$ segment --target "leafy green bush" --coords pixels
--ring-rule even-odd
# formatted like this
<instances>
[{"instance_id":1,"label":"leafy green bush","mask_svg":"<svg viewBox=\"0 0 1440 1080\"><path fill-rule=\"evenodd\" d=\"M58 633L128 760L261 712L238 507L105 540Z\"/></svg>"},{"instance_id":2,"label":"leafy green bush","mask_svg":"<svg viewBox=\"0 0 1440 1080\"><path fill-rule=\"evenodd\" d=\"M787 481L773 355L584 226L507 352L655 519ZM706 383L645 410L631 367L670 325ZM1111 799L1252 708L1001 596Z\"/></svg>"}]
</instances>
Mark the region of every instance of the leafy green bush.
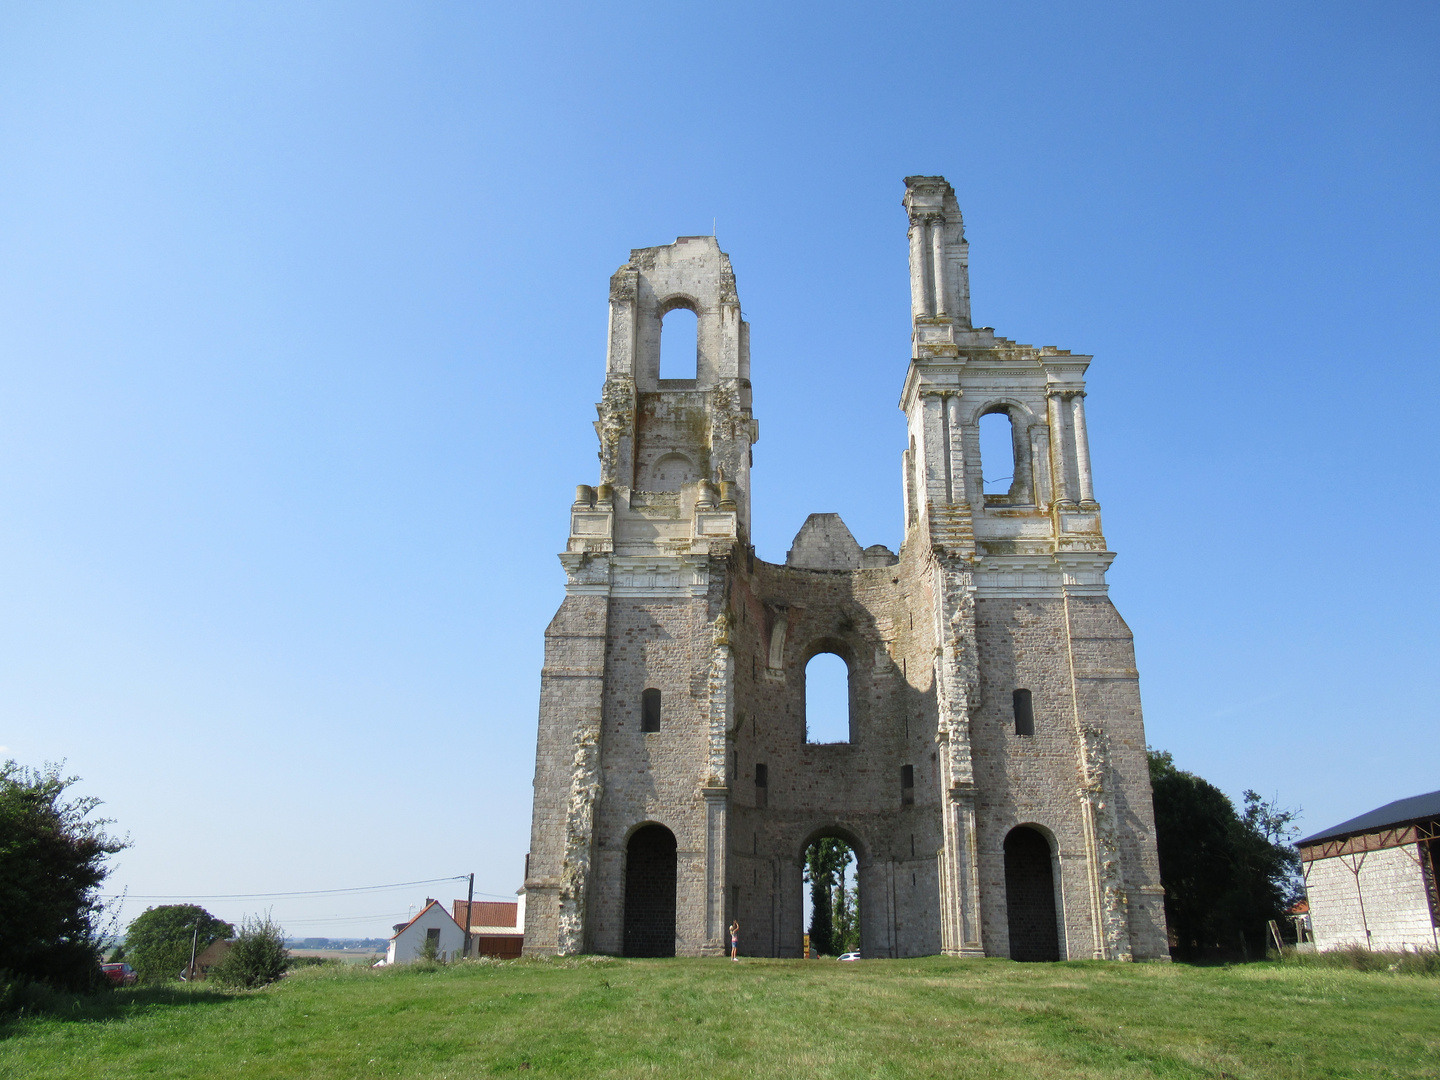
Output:
<instances>
[{"instance_id":1,"label":"leafy green bush","mask_svg":"<svg viewBox=\"0 0 1440 1080\"><path fill-rule=\"evenodd\" d=\"M290 965L290 958L284 944L284 931L267 916L248 919L243 923L238 936L228 952L209 973L209 979L220 985L252 989L272 983L282 977Z\"/></svg>"},{"instance_id":2,"label":"leafy green bush","mask_svg":"<svg viewBox=\"0 0 1440 1080\"><path fill-rule=\"evenodd\" d=\"M1297 832L1292 824L1297 812L1281 809L1247 789L1242 813L1221 790L1199 777L1176 767L1170 754L1153 750L1148 751L1161 882L1166 916L1177 960L1191 960L1228 955L1247 958L1266 955L1266 921L1284 919L1287 909L1304 895L1299 876L1299 853L1289 842Z\"/></svg>"},{"instance_id":3,"label":"leafy green bush","mask_svg":"<svg viewBox=\"0 0 1440 1080\"><path fill-rule=\"evenodd\" d=\"M42 769L26 769L9 760L0 763L0 985L6 1000L18 1000L30 983L44 983L61 990L85 992L109 986L99 967L99 957L106 934L100 924L104 907L97 890L107 875L106 858L124 849L129 843L108 836L103 828L111 822L103 819L86 820L100 801L94 798L64 799L65 790L79 778L61 776L57 765L48 764Z\"/></svg>"},{"instance_id":4,"label":"leafy green bush","mask_svg":"<svg viewBox=\"0 0 1440 1080\"><path fill-rule=\"evenodd\" d=\"M129 925L125 944L129 954L128 959L143 983L151 984L175 980L189 965L193 945L198 954L217 939L233 937L236 931L231 924L217 919L202 907L190 904L149 907Z\"/></svg>"}]
</instances>

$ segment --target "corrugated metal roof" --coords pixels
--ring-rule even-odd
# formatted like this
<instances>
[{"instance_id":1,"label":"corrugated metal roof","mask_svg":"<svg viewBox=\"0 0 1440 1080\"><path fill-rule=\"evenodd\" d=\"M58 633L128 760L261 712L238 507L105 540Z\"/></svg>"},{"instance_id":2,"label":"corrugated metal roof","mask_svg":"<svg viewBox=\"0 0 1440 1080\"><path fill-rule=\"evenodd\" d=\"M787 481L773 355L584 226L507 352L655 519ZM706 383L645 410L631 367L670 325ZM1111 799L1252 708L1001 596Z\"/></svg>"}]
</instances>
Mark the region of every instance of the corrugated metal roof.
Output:
<instances>
[{"instance_id":1,"label":"corrugated metal roof","mask_svg":"<svg viewBox=\"0 0 1440 1080\"><path fill-rule=\"evenodd\" d=\"M1299 845L1312 844L1323 840L1369 832L1412 821L1440 817L1440 790L1395 801L1298 841Z\"/></svg>"}]
</instances>

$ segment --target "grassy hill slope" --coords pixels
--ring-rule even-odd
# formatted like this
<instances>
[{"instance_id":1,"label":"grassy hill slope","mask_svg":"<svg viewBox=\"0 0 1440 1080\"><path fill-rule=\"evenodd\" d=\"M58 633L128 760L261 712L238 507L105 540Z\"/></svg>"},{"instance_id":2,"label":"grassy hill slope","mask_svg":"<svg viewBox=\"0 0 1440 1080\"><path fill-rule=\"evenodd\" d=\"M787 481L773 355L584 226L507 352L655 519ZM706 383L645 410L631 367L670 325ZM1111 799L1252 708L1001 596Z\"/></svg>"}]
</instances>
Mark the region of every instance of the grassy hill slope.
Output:
<instances>
[{"instance_id":1,"label":"grassy hill slope","mask_svg":"<svg viewBox=\"0 0 1440 1080\"><path fill-rule=\"evenodd\" d=\"M833 961L619 960L589 958L381 970L312 967L265 991L229 994L195 988L120 991L83 1002L64 1015L19 1019L0 1030L0 1075L15 1080L45 1077L216 1077L258 1078L543 1076L704 1078L813 1077L967 1078L1173 1077L1196 1078L1440 1077L1440 979L1267 964L1228 968L1084 963L1019 965L1003 961Z\"/></svg>"}]
</instances>

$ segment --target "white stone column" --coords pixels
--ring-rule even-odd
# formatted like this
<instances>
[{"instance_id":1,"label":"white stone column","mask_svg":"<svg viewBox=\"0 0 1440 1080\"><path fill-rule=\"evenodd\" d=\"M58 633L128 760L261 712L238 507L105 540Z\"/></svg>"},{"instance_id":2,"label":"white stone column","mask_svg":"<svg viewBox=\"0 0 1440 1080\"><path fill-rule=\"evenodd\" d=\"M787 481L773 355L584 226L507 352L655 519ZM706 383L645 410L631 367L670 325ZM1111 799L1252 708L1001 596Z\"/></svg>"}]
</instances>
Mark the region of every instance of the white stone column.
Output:
<instances>
[{"instance_id":1,"label":"white stone column","mask_svg":"<svg viewBox=\"0 0 1440 1080\"><path fill-rule=\"evenodd\" d=\"M966 470L962 428L960 418L960 395L955 393L948 396L946 400L946 425L949 444L950 476L950 502L955 505L968 502L966 494Z\"/></svg>"},{"instance_id":2,"label":"white stone column","mask_svg":"<svg viewBox=\"0 0 1440 1080\"><path fill-rule=\"evenodd\" d=\"M912 317L929 316L925 271L927 241L925 220L918 216L912 216L909 236L910 244L910 264L912 299Z\"/></svg>"},{"instance_id":3,"label":"white stone column","mask_svg":"<svg viewBox=\"0 0 1440 1080\"><path fill-rule=\"evenodd\" d=\"M726 951L724 937L727 833L729 788L707 786L701 789L705 804L705 877L706 905L705 938L702 953L706 955L722 955Z\"/></svg>"},{"instance_id":4,"label":"white stone column","mask_svg":"<svg viewBox=\"0 0 1440 1080\"><path fill-rule=\"evenodd\" d=\"M1070 401L1080 503L1084 506L1093 505L1094 501L1088 441L1083 402L1085 395L1083 391L1072 394Z\"/></svg>"},{"instance_id":5,"label":"white stone column","mask_svg":"<svg viewBox=\"0 0 1440 1080\"><path fill-rule=\"evenodd\" d=\"M1062 505L1074 505L1075 499L1070 479L1069 463L1066 448L1070 441L1067 437L1063 396L1059 391L1053 391L1047 395L1048 412L1050 424L1051 469L1056 503Z\"/></svg>"},{"instance_id":6,"label":"white stone column","mask_svg":"<svg viewBox=\"0 0 1440 1080\"><path fill-rule=\"evenodd\" d=\"M947 282L945 268L944 233L944 219L938 217L931 220L930 224L933 253L933 277L935 300L933 311L939 316L943 317L947 315Z\"/></svg>"},{"instance_id":7,"label":"white stone column","mask_svg":"<svg viewBox=\"0 0 1440 1080\"><path fill-rule=\"evenodd\" d=\"M949 501L946 475L949 465L945 443L945 395L934 392L923 392L921 396L923 445L921 449L923 462L924 502L926 508L933 504L945 504Z\"/></svg>"},{"instance_id":8,"label":"white stone column","mask_svg":"<svg viewBox=\"0 0 1440 1080\"><path fill-rule=\"evenodd\" d=\"M979 917L979 888L975 841L974 785L963 784L948 788L946 812L942 822L944 846L941 853L942 950L946 955L984 956Z\"/></svg>"},{"instance_id":9,"label":"white stone column","mask_svg":"<svg viewBox=\"0 0 1440 1080\"><path fill-rule=\"evenodd\" d=\"M1055 497L1052 484L1050 438L1049 426L1037 424L1032 429L1031 433L1036 485L1035 501L1041 510L1048 511Z\"/></svg>"},{"instance_id":10,"label":"white stone column","mask_svg":"<svg viewBox=\"0 0 1440 1080\"><path fill-rule=\"evenodd\" d=\"M918 520L912 456L911 450L908 448L902 452L902 485L905 507L905 531Z\"/></svg>"}]
</instances>

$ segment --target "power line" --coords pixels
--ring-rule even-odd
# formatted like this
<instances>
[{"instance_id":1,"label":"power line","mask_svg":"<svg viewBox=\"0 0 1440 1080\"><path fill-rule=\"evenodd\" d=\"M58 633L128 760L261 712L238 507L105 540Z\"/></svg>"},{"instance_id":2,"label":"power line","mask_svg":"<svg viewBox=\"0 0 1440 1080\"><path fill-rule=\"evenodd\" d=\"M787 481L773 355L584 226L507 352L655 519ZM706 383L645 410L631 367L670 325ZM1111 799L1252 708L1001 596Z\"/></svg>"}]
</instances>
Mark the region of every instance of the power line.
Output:
<instances>
[{"instance_id":1,"label":"power line","mask_svg":"<svg viewBox=\"0 0 1440 1080\"><path fill-rule=\"evenodd\" d=\"M107 894L107 899L182 900L259 899L309 897L338 894L368 892L468 879L468 875L462 874L456 876L371 886L307 891L234 894L137 894L131 893ZM478 893L480 895L503 899L510 898L497 894Z\"/></svg>"}]
</instances>

